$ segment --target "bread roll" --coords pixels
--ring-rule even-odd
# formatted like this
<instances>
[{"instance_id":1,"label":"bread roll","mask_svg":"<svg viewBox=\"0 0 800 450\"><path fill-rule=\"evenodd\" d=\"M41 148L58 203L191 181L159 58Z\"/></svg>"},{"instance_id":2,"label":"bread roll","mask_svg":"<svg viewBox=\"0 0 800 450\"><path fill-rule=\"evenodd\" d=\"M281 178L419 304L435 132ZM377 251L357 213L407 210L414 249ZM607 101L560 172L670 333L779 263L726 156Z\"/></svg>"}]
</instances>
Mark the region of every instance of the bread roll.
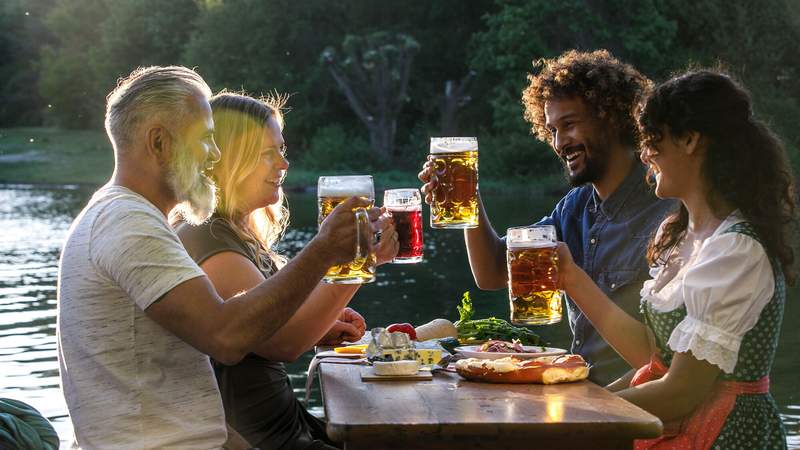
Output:
<instances>
[{"instance_id":1,"label":"bread roll","mask_svg":"<svg viewBox=\"0 0 800 450\"><path fill-rule=\"evenodd\" d=\"M562 355L536 358L528 360L509 357L492 360L473 358L464 359L456 362L456 371L463 377L469 380L496 383L528 383L551 384L579 381L587 378L590 370L583 358L578 355Z\"/></svg>"}]
</instances>

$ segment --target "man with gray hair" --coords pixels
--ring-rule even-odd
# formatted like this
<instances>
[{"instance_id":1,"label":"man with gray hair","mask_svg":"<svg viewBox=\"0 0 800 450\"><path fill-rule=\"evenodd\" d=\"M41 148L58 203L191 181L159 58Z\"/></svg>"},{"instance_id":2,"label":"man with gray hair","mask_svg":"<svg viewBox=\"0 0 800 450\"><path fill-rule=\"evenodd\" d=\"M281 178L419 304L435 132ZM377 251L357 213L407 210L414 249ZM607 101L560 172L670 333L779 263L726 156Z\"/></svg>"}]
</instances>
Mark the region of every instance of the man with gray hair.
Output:
<instances>
[{"instance_id":1,"label":"man with gray hair","mask_svg":"<svg viewBox=\"0 0 800 450\"><path fill-rule=\"evenodd\" d=\"M215 184L203 173L221 156L213 138L214 124L209 103L210 89L199 75L185 67L141 67L122 80L107 98L106 129L115 151L115 170L109 182L95 193L72 225L61 255L58 285L58 350L62 387L79 445L84 449L221 448L227 439L222 403L208 355L224 363L235 364L278 330L305 300L330 266L352 259L358 233L353 209L368 206L367 200L353 197L344 202L323 222L317 235L279 272L251 290L224 301L185 250L166 219L171 210L178 210L188 222L201 223L211 215L215 205ZM377 219L380 209L368 208L371 220Z\"/></svg>"}]
</instances>

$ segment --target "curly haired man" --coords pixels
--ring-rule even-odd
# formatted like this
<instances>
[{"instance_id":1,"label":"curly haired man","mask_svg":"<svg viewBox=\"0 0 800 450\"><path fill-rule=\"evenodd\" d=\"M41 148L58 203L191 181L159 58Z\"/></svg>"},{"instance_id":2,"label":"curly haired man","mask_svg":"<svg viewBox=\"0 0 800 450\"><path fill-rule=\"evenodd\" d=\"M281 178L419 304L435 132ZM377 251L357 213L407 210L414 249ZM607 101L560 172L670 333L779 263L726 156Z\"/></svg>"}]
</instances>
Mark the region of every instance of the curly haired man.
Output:
<instances>
[{"instance_id":1,"label":"curly haired man","mask_svg":"<svg viewBox=\"0 0 800 450\"><path fill-rule=\"evenodd\" d=\"M576 261L613 300L629 314L638 317L639 289L649 275L645 255L648 239L662 219L675 206L671 202L658 199L646 183L646 171L637 156L639 141L634 115L639 102L651 87L652 82L629 65L621 62L606 51L582 52L572 50L552 59L542 59L534 64L539 73L528 75L529 84L523 92L524 118L532 124L532 132L538 138L550 144L558 158L563 162L567 179L573 187L557 204L551 214L536 223L554 225L559 239L566 242ZM483 290L505 289L508 277L505 259L506 241L493 229L481 201L480 225L464 232L471 268L477 285ZM573 335L571 351L584 357L592 366L590 377L595 383L606 385L623 376L630 368L602 338L573 302L567 298L569 322ZM419 176L425 184L422 189L427 201L438 183L428 161Z\"/></svg>"}]
</instances>

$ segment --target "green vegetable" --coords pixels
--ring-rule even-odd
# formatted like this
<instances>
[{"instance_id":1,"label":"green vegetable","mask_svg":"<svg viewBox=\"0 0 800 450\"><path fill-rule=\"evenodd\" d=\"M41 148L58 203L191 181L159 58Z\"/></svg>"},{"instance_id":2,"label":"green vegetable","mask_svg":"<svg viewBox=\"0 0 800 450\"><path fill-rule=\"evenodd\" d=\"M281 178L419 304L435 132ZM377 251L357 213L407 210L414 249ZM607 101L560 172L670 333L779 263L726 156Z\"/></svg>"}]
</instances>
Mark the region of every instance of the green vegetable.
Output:
<instances>
[{"instance_id":1,"label":"green vegetable","mask_svg":"<svg viewBox=\"0 0 800 450\"><path fill-rule=\"evenodd\" d=\"M516 327L504 320L493 317L475 320L471 320L474 312L469 292L465 292L462 299L462 304L457 308L461 319L455 322L458 332L458 337L460 341L468 341L472 340L483 341L495 339L496 340L511 341L515 339L519 340L523 345L542 345L547 344L537 334L526 328Z\"/></svg>"},{"instance_id":2,"label":"green vegetable","mask_svg":"<svg viewBox=\"0 0 800 450\"><path fill-rule=\"evenodd\" d=\"M456 306L460 316L460 319L453 324L458 327L460 323L465 322L471 320L474 313L469 291L468 291L463 294L461 306Z\"/></svg>"}]
</instances>

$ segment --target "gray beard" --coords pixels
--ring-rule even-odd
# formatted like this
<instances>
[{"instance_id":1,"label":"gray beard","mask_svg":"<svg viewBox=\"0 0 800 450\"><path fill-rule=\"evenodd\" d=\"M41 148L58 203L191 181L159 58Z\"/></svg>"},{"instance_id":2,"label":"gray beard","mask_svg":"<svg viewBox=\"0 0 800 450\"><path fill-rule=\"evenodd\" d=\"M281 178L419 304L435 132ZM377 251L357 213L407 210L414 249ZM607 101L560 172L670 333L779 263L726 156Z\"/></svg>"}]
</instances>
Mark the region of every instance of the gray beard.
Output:
<instances>
[{"instance_id":1,"label":"gray beard","mask_svg":"<svg viewBox=\"0 0 800 450\"><path fill-rule=\"evenodd\" d=\"M187 161L188 151L177 151L177 157L171 162L168 174L168 182L179 202L172 211L171 215L178 214L188 223L192 225L198 225L208 220L216 209L217 202L216 187L214 183L200 172L197 164L192 161Z\"/></svg>"}]
</instances>

